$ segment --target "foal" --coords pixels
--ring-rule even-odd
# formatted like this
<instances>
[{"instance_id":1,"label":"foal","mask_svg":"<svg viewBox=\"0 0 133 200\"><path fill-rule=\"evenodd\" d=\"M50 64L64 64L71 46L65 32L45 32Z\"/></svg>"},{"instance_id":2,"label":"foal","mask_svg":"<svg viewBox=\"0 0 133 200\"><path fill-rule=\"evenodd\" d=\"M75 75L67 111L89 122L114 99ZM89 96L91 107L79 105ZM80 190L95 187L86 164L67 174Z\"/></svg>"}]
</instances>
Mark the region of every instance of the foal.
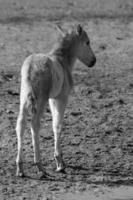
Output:
<instances>
[{"instance_id":1,"label":"foal","mask_svg":"<svg viewBox=\"0 0 133 200\"><path fill-rule=\"evenodd\" d=\"M37 166L40 171L45 175L45 171L42 166L39 146L39 142L38 135L39 137L40 119L45 105L49 100L49 104L52 115L52 121L54 136L54 147L55 145L54 155L57 167L57 171L62 171L64 168L61 149L60 144L60 137L63 118L65 108L68 98L71 89L73 84L72 75L72 70L74 64L77 58L87 66L91 67L95 64L96 58L90 46L90 41L84 29L79 25L76 28L66 33L60 29L62 33L62 36L60 40L56 45L51 52L45 55L43 54L35 54L28 57L24 62L21 71L21 80L20 103L20 109L17 121L16 130L18 142L18 152L16 161L17 167L17 176L24 176L22 164L23 160L22 149L23 140L23 136L26 124L26 117L29 110L31 111L31 129L32 137L34 152L34 162Z\"/></svg>"}]
</instances>

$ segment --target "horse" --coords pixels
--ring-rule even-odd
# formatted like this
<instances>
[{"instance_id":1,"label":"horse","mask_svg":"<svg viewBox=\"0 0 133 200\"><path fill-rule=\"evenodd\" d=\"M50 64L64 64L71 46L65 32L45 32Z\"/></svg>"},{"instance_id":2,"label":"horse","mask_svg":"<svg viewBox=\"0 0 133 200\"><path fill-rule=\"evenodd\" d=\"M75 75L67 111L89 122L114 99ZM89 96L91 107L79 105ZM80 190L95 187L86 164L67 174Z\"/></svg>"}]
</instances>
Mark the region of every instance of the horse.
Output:
<instances>
[{"instance_id":1,"label":"horse","mask_svg":"<svg viewBox=\"0 0 133 200\"><path fill-rule=\"evenodd\" d=\"M90 45L90 40L86 32L82 26L79 24L74 27L68 31L64 31L59 25L57 30L60 30L61 35L60 39L56 43L53 48L49 53L45 54L39 53L33 54L27 57L24 61L21 70L21 76L20 99L20 105L19 112L16 125L17 145L18 150L17 153L16 164L17 170L16 175L20 177L24 177L23 164L23 137L25 130L27 118L27 114L30 113L31 119L30 125L31 129L32 139L34 154L34 162L37 167L38 171L44 176L46 175L46 171L43 167L40 154L39 141L40 118L41 118L44 108L48 101L50 109L52 116L52 127L54 135L54 156L56 163L56 171L61 173L65 169L65 165L62 156L61 143L60 138L64 113L66 105L68 101L68 97L73 86L72 70L76 60L78 59L88 67L93 67L96 62L96 57Z\"/></svg>"}]
</instances>

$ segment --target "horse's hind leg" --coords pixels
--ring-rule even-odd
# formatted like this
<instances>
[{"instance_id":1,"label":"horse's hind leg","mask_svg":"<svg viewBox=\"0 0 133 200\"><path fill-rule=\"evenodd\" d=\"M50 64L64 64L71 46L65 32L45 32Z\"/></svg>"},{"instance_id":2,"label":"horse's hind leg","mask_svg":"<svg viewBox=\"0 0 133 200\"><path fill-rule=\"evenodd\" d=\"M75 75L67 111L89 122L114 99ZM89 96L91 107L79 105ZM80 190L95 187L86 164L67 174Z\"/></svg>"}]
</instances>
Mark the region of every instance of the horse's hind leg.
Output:
<instances>
[{"instance_id":1,"label":"horse's hind leg","mask_svg":"<svg viewBox=\"0 0 133 200\"><path fill-rule=\"evenodd\" d=\"M55 148L54 155L57 167L56 171L60 172L61 171L63 170L65 166L64 165L63 159L62 158L62 154L60 142L60 138L62 125L63 117L66 104L67 100L67 98L64 98L60 99L50 99L49 102L50 107L53 119L53 126L54 138L55 146L54 144Z\"/></svg>"},{"instance_id":2,"label":"horse's hind leg","mask_svg":"<svg viewBox=\"0 0 133 200\"><path fill-rule=\"evenodd\" d=\"M37 108L33 114L32 115L31 124L31 128L32 140L34 152L34 162L37 166L39 170L39 171L43 173L44 176L45 174L45 170L43 168L41 161L40 151L39 144L39 135L40 123L40 119L42 115L43 110L45 102L45 101L41 102L40 104L40 101L37 105Z\"/></svg>"},{"instance_id":3,"label":"horse's hind leg","mask_svg":"<svg viewBox=\"0 0 133 200\"><path fill-rule=\"evenodd\" d=\"M22 156L23 152L22 146L23 144L23 137L25 129L26 123L26 108L25 104L24 104L20 106L20 110L17 121L16 127L16 131L18 143L18 151L16 160L17 168L17 176L21 176L22 177L24 176L22 163L23 159L23 154Z\"/></svg>"}]
</instances>

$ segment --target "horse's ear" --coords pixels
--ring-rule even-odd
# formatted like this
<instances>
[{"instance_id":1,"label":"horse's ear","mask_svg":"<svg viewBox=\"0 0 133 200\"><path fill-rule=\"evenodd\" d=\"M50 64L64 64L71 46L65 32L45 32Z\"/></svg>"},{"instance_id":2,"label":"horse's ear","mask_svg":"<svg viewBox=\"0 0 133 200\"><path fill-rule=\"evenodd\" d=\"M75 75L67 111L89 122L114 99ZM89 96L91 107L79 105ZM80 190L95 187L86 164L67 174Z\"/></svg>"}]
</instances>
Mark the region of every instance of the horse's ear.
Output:
<instances>
[{"instance_id":1,"label":"horse's ear","mask_svg":"<svg viewBox=\"0 0 133 200\"><path fill-rule=\"evenodd\" d=\"M76 31L79 36L81 36L83 31L83 29L81 25L79 23L76 28Z\"/></svg>"},{"instance_id":2,"label":"horse's ear","mask_svg":"<svg viewBox=\"0 0 133 200\"><path fill-rule=\"evenodd\" d=\"M66 33L64 29L59 25L56 25L56 28L63 37L67 34Z\"/></svg>"}]
</instances>

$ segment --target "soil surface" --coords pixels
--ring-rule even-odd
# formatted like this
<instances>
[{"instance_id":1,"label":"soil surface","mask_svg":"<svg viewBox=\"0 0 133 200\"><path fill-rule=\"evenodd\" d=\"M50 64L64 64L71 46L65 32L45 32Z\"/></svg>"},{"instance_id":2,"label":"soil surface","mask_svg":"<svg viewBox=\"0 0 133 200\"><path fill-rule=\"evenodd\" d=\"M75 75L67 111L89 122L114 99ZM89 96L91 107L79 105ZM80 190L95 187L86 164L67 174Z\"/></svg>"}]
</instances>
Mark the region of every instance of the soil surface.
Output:
<instances>
[{"instance_id":1,"label":"soil surface","mask_svg":"<svg viewBox=\"0 0 133 200\"><path fill-rule=\"evenodd\" d=\"M82 199L84 194L84 199L97 199L97 195L101 195L101 191L107 194L108 190L113 191L113 188L123 185L128 186L133 186L133 14L133 2L128 0L83 0L82 3L78 0L52 0L48 1L44 0L1 0L0 3L0 200L25 200ZM63 155L66 166L66 170L64 174L59 174L55 172L55 163L53 154L54 150L54 140L51 123L51 117L48 107L41 122L40 142L43 164L48 174L47 178L41 180L33 161L33 149L31 141L31 136L28 124L24 138L24 169L26 176L24 179L15 177L16 171L15 161L17 152L17 140L15 130L16 121L19 109L20 68L25 58L32 53L46 53L51 49L57 38L58 33L55 25L59 24L64 28L70 28L77 23L81 23L86 30L90 38L91 44L97 58L97 63L93 68L89 69L81 63L77 62L73 73L74 87L71 93L64 117L64 124L62 132L62 143ZM102 199L109 199L107 196ZM133 195L128 199L133 199Z\"/></svg>"}]
</instances>

